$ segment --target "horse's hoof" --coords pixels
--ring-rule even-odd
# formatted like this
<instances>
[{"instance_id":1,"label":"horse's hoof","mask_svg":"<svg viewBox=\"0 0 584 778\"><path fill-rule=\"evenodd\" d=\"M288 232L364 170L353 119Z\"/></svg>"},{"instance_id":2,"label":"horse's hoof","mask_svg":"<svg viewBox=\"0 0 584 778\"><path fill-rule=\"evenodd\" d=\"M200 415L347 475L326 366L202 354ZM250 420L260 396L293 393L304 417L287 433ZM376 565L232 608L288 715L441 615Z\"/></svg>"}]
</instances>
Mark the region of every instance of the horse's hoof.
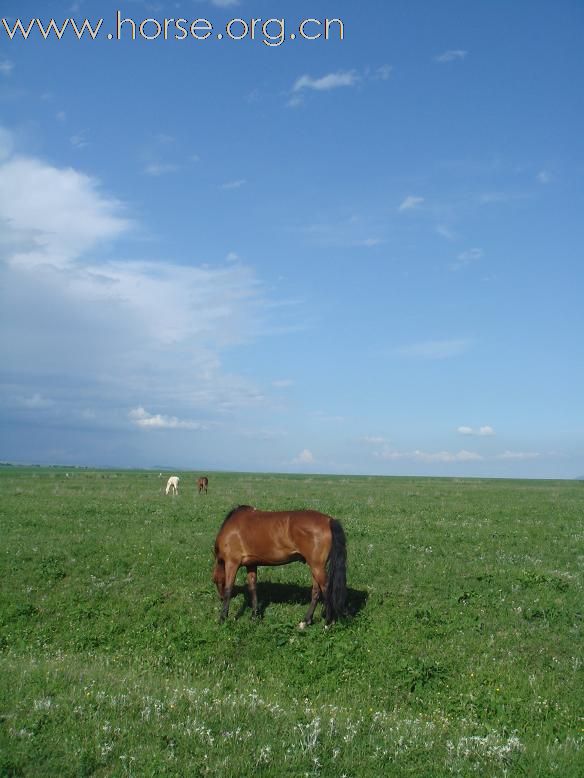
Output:
<instances>
[{"instance_id":1,"label":"horse's hoof","mask_svg":"<svg viewBox=\"0 0 584 778\"><path fill-rule=\"evenodd\" d=\"M298 627L300 630L304 630L305 629L307 625L305 621L301 621L298 626Z\"/></svg>"}]
</instances>

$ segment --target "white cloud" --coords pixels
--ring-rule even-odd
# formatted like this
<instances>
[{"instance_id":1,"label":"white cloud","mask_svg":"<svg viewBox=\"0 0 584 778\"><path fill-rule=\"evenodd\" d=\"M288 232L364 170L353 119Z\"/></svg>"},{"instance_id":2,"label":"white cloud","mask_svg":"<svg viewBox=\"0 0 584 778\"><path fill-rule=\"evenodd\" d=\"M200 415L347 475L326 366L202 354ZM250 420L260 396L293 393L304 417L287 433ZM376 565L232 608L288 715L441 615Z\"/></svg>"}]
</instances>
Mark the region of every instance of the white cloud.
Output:
<instances>
[{"instance_id":1,"label":"white cloud","mask_svg":"<svg viewBox=\"0 0 584 778\"><path fill-rule=\"evenodd\" d=\"M238 434L245 438L260 441L276 441L281 440L287 437L287 432L276 429L242 429L237 432Z\"/></svg>"},{"instance_id":2,"label":"white cloud","mask_svg":"<svg viewBox=\"0 0 584 778\"><path fill-rule=\"evenodd\" d=\"M461 355L469 349L471 342L469 339L452 339L450 340L432 340L420 342L404 346L396 350L397 355L406 357L428 359L445 359Z\"/></svg>"},{"instance_id":3,"label":"white cloud","mask_svg":"<svg viewBox=\"0 0 584 778\"><path fill-rule=\"evenodd\" d=\"M290 379L279 379L272 381L272 386L275 388L287 388L293 385L294 383L295 382Z\"/></svg>"},{"instance_id":4,"label":"white cloud","mask_svg":"<svg viewBox=\"0 0 584 778\"><path fill-rule=\"evenodd\" d=\"M14 63L9 60L0 60L0 75L5 76L9 76L14 68Z\"/></svg>"},{"instance_id":5,"label":"white cloud","mask_svg":"<svg viewBox=\"0 0 584 778\"><path fill-rule=\"evenodd\" d=\"M246 179L238 179L223 183L220 187L223 190L234 190L240 188L246 184Z\"/></svg>"},{"instance_id":6,"label":"white cloud","mask_svg":"<svg viewBox=\"0 0 584 778\"><path fill-rule=\"evenodd\" d=\"M378 67L375 72L375 76L380 79L385 81L389 79L393 70L392 66L388 64Z\"/></svg>"},{"instance_id":7,"label":"white cloud","mask_svg":"<svg viewBox=\"0 0 584 778\"><path fill-rule=\"evenodd\" d=\"M292 460L293 464L314 464L315 460L313 455L311 451L305 448Z\"/></svg>"},{"instance_id":8,"label":"white cloud","mask_svg":"<svg viewBox=\"0 0 584 778\"><path fill-rule=\"evenodd\" d=\"M439 55L435 57L435 61L441 63L446 63L454 61L460 61L465 59L468 52L464 50L458 49L453 50L448 50Z\"/></svg>"},{"instance_id":9,"label":"white cloud","mask_svg":"<svg viewBox=\"0 0 584 778\"><path fill-rule=\"evenodd\" d=\"M550 182L551 180L551 176L548 171L544 170L542 170L537 174L536 178L538 182L542 184L546 184Z\"/></svg>"},{"instance_id":10,"label":"white cloud","mask_svg":"<svg viewBox=\"0 0 584 778\"><path fill-rule=\"evenodd\" d=\"M480 454L466 450L461 450L457 452L442 451L436 452L428 452L417 449L412 451L402 451L394 450L386 447L375 454L379 459L393 461L404 460L428 463L447 463L470 462L482 461L483 457Z\"/></svg>"},{"instance_id":11,"label":"white cloud","mask_svg":"<svg viewBox=\"0 0 584 778\"><path fill-rule=\"evenodd\" d=\"M471 248L458 254L456 262L451 265L451 269L456 270L470 265L480 260L484 255L483 249L478 248Z\"/></svg>"},{"instance_id":12,"label":"white cloud","mask_svg":"<svg viewBox=\"0 0 584 778\"><path fill-rule=\"evenodd\" d=\"M179 170L179 165L172 163L168 163L154 162L149 164L144 168L144 172L149 175L154 176L158 176L166 174L175 172Z\"/></svg>"},{"instance_id":13,"label":"white cloud","mask_svg":"<svg viewBox=\"0 0 584 778\"><path fill-rule=\"evenodd\" d=\"M486 425L479 427L479 435L482 436L493 436L496 434L494 430L491 426L487 425Z\"/></svg>"},{"instance_id":14,"label":"white cloud","mask_svg":"<svg viewBox=\"0 0 584 778\"><path fill-rule=\"evenodd\" d=\"M445 225L440 224L436 226L436 230L437 234L446 239L450 241L456 240L457 236L455 232Z\"/></svg>"},{"instance_id":15,"label":"white cloud","mask_svg":"<svg viewBox=\"0 0 584 778\"><path fill-rule=\"evenodd\" d=\"M304 104L304 100L301 94L296 93L292 95L286 104L290 108L298 108Z\"/></svg>"},{"instance_id":16,"label":"white cloud","mask_svg":"<svg viewBox=\"0 0 584 778\"><path fill-rule=\"evenodd\" d=\"M295 81L292 87L290 96L286 104L289 108L297 108L304 104L304 94L308 91L325 92L341 88L353 87L364 82L382 82L389 80L393 69L391 65L385 64L375 69L367 67L360 73L356 70L332 72L317 78L304 74Z\"/></svg>"},{"instance_id":17,"label":"white cloud","mask_svg":"<svg viewBox=\"0 0 584 778\"><path fill-rule=\"evenodd\" d=\"M457 432L462 435L473 436L494 436L495 432L493 428L487 424L476 429L468 426L461 426L457 428Z\"/></svg>"},{"instance_id":18,"label":"white cloud","mask_svg":"<svg viewBox=\"0 0 584 778\"><path fill-rule=\"evenodd\" d=\"M240 0L211 0L211 4L215 6L220 8L224 8L233 7L239 5Z\"/></svg>"},{"instance_id":19,"label":"white cloud","mask_svg":"<svg viewBox=\"0 0 584 778\"><path fill-rule=\"evenodd\" d=\"M400 212L412 210L419 207L423 203L425 198L417 196L409 195L403 200L398 209Z\"/></svg>"},{"instance_id":20,"label":"white cloud","mask_svg":"<svg viewBox=\"0 0 584 778\"><path fill-rule=\"evenodd\" d=\"M182 429L197 430L206 429L208 425L202 424L201 422L190 420L181 420L174 416L167 416L159 414L154 415L149 413L141 406L130 411L128 415L132 422L136 425L147 430L158 429Z\"/></svg>"},{"instance_id":21,"label":"white cloud","mask_svg":"<svg viewBox=\"0 0 584 778\"><path fill-rule=\"evenodd\" d=\"M359 81L359 77L355 71L342 71L328 74L319 78L313 78L307 74L297 79L291 91L296 92L306 89L318 91L327 91L337 88L354 86Z\"/></svg>"},{"instance_id":22,"label":"white cloud","mask_svg":"<svg viewBox=\"0 0 584 778\"><path fill-rule=\"evenodd\" d=\"M3 241L13 246L8 258L13 265L30 266L41 264L64 268L103 242L116 237L129 229L130 223L120 202L102 194L97 180L69 168L58 169L33 158L13 156L0 165L0 222L3 226Z\"/></svg>"},{"instance_id":23,"label":"white cloud","mask_svg":"<svg viewBox=\"0 0 584 778\"><path fill-rule=\"evenodd\" d=\"M83 149L89 146L89 143L86 137L86 132L82 131L71 136L70 139L71 145L75 148L79 150Z\"/></svg>"},{"instance_id":24,"label":"white cloud","mask_svg":"<svg viewBox=\"0 0 584 778\"><path fill-rule=\"evenodd\" d=\"M360 441L370 445L385 445L387 442L385 438L381 436L363 436Z\"/></svg>"},{"instance_id":25,"label":"white cloud","mask_svg":"<svg viewBox=\"0 0 584 778\"><path fill-rule=\"evenodd\" d=\"M184 160L192 162L198 161L197 155L181 152L180 161L177 161L177 139L169 133L159 132L149 134L139 153L142 160L142 169L145 174L155 177L177 172L184 166Z\"/></svg>"},{"instance_id":26,"label":"white cloud","mask_svg":"<svg viewBox=\"0 0 584 778\"><path fill-rule=\"evenodd\" d=\"M531 460L539 458L541 454L537 452L519 452L507 450L497 456L498 459L507 460Z\"/></svg>"}]
</instances>

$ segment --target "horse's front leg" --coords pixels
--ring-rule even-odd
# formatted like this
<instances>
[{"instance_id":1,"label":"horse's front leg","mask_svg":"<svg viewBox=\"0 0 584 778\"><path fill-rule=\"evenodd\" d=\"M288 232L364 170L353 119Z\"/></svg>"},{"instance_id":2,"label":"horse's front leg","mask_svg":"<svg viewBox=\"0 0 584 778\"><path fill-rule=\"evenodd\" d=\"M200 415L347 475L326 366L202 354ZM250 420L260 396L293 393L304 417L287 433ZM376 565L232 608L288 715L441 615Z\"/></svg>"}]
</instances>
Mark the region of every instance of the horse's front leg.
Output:
<instances>
[{"instance_id":1,"label":"horse's front leg","mask_svg":"<svg viewBox=\"0 0 584 778\"><path fill-rule=\"evenodd\" d=\"M225 621L228 615L229 607L234 583L238 568L238 565L230 564L226 562L225 565L225 586L223 594L223 602L219 620L221 624Z\"/></svg>"},{"instance_id":2,"label":"horse's front leg","mask_svg":"<svg viewBox=\"0 0 584 778\"><path fill-rule=\"evenodd\" d=\"M251 599L252 610L252 614L255 618L258 614L257 585L257 566L247 566L247 583Z\"/></svg>"}]
</instances>

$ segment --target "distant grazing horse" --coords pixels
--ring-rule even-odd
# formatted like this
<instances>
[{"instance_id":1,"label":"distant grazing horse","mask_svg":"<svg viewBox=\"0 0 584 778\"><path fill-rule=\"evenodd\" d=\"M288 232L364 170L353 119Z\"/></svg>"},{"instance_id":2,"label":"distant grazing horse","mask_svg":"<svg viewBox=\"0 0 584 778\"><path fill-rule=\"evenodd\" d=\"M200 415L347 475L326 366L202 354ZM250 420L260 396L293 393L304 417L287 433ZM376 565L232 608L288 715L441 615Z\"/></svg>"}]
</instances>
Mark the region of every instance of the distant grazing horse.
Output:
<instances>
[{"instance_id":1,"label":"distant grazing horse","mask_svg":"<svg viewBox=\"0 0 584 778\"><path fill-rule=\"evenodd\" d=\"M179 481L179 477L175 476L170 476L167 482L166 489L166 494L172 493L176 495L178 494Z\"/></svg>"},{"instance_id":2,"label":"distant grazing horse","mask_svg":"<svg viewBox=\"0 0 584 778\"><path fill-rule=\"evenodd\" d=\"M309 564L312 575L312 595L310 604L300 628L310 625L319 597L323 598L326 623L330 623L346 613L346 541L344 531L340 522L324 514L311 510L281 511L273 512L257 510L249 506L240 506L235 508L226 516L218 533L215 544L215 562L213 578L222 602L220 623L227 618L235 577L240 566L247 567L247 582L251 598L253 615L257 615L258 609L256 585L257 579L257 566L262 565L274 566L299 561Z\"/></svg>"},{"instance_id":3,"label":"distant grazing horse","mask_svg":"<svg viewBox=\"0 0 584 778\"><path fill-rule=\"evenodd\" d=\"M203 492L207 493L208 487L208 478L205 476L198 479L198 492L201 493Z\"/></svg>"}]
</instances>

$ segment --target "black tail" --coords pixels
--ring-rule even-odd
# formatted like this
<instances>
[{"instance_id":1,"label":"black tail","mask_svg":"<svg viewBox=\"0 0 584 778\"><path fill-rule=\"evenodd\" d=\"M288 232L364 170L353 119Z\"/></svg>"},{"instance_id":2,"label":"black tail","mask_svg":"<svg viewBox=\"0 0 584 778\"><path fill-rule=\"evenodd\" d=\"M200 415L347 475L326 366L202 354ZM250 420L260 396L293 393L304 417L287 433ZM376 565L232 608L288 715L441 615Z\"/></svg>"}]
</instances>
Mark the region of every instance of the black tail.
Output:
<instances>
[{"instance_id":1,"label":"black tail","mask_svg":"<svg viewBox=\"0 0 584 778\"><path fill-rule=\"evenodd\" d=\"M327 573L328 577L327 592L325 607L325 620L329 623L346 614L347 589L346 584L346 538L342 525L335 519L331 519L332 543L327 564Z\"/></svg>"}]
</instances>

